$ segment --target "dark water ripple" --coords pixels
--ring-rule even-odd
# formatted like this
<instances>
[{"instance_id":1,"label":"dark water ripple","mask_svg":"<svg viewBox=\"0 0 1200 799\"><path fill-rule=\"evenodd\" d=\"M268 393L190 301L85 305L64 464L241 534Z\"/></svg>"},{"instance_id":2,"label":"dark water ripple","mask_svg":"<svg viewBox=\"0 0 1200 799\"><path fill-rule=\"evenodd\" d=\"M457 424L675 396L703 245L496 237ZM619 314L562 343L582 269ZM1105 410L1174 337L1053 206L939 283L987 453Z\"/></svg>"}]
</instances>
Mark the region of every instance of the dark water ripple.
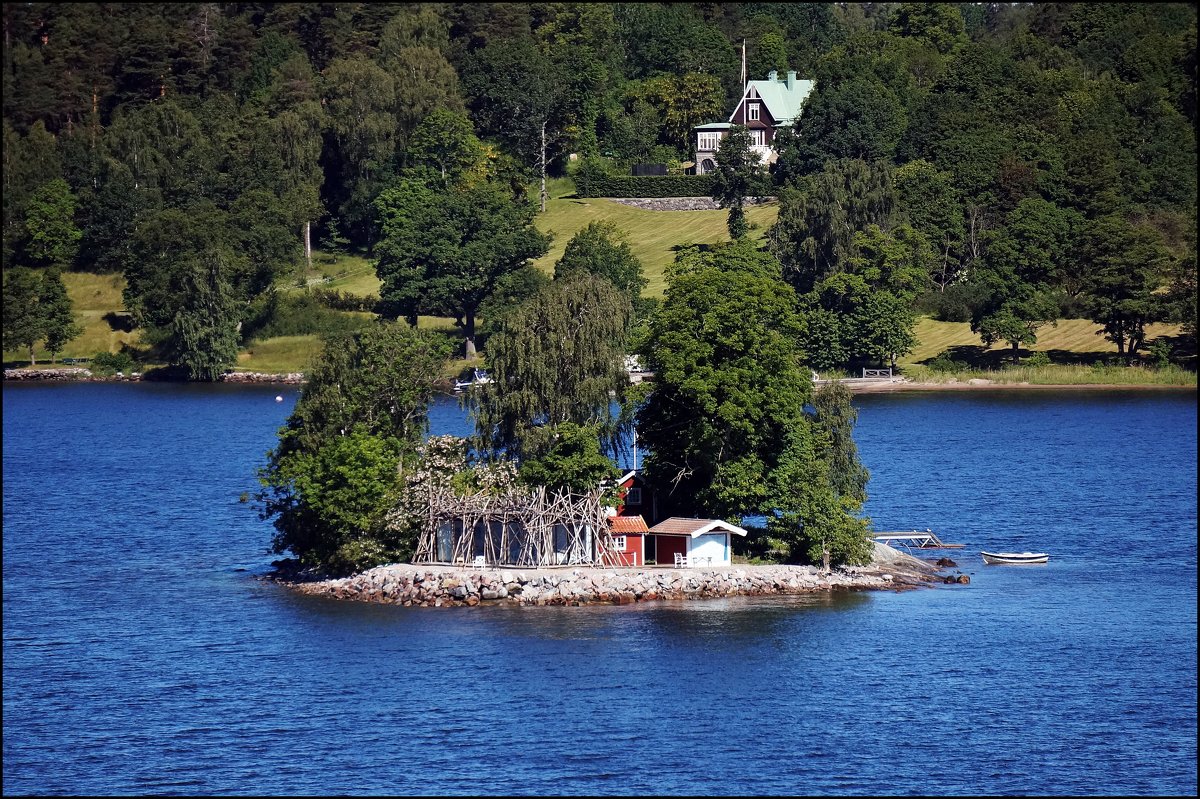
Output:
<instances>
[{"instance_id":1,"label":"dark water ripple","mask_svg":"<svg viewBox=\"0 0 1200 799\"><path fill-rule=\"evenodd\" d=\"M6 794L812 794L848 795L1017 794L1159 795L1196 793L1196 406L1194 394L944 395L861 397L857 440L872 477L868 510L878 529L930 528L967 548L951 553L972 584L911 593L721 600L597 608L402 609L297 597L254 578L268 565L270 529L239 496L255 488L253 474L295 400L295 390L275 387L197 387L148 385L4 386L4 530L3 787ZM1049 550L1045 567L984 567L978 549ZM465 432L463 413L450 401L435 407L434 432Z\"/></svg>"}]
</instances>

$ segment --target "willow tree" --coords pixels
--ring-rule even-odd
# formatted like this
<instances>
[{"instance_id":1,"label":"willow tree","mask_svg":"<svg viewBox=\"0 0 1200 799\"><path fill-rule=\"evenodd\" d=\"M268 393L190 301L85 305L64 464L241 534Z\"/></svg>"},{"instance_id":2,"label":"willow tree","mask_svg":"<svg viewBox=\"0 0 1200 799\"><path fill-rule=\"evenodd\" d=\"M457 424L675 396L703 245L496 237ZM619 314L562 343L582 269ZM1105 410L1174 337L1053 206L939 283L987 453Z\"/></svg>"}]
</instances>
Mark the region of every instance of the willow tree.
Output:
<instances>
[{"instance_id":1,"label":"willow tree","mask_svg":"<svg viewBox=\"0 0 1200 799\"><path fill-rule=\"evenodd\" d=\"M556 429L565 423L594 425L608 452L615 453L627 423L613 404L619 405L630 384L624 364L626 338L631 312L629 297L606 279L586 274L579 274L554 282L506 315L487 345L487 363L494 381L471 393L470 404L483 450L494 456L502 453L518 460L541 455L554 443Z\"/></svg>"}]
</instances>

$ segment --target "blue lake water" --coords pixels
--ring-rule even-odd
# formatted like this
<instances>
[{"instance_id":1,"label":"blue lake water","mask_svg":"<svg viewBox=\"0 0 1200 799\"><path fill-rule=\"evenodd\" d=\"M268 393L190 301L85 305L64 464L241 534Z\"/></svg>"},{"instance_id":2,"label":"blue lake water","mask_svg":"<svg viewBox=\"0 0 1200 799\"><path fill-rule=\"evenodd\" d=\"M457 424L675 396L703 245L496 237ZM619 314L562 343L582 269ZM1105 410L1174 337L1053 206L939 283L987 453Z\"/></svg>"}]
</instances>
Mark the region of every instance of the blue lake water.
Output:
<instances>
[{"instance_id":1,"label":"blue lake water","mask_svg":"<svg viewBox=\"0 0 1200 799\"><path fill-rule=\"evenodd\" d=\"M626 607L410 609L301 597L256 578L268 565L271 528L241 499L296 399L296 388L96 384L3 387L3 790L5 794L1195 794L1197 790L1197 409L1195 392L948 393L859 396L858 445L871 475L867 512L880 530L928 528L966 548L947 552L973 581L909 592L650 603ZM979 549L1047 551L1052 559L1044 566L983 566ZM433 408L433 432L464 432L467 423L452 399Z\"/></svg>"}]
</instances>

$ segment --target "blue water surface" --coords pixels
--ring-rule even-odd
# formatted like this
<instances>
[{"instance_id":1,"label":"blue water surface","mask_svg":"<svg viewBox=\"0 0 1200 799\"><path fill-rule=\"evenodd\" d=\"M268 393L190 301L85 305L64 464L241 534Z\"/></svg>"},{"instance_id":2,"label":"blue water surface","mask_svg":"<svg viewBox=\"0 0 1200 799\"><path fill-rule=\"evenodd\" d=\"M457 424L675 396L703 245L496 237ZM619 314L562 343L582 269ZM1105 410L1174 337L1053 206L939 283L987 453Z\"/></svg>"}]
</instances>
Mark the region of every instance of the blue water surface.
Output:
<instances>
[{"instance_id":1,"label":"blue water surface","mask_svg":"<svg viewBox=\"0 0 1200 799\"><path fill-rule=\"evenodd\" d=\"M929 529L966 548L947 552L972 582L913 591L651 603L623 607L424 609L361 604L298 596L258 578L269 567L271 528L241 496L256 490L255 473L296 399L296 387L97 384L3 387L3 788L5 794L1106 794L1196 794L1197 403L1194 392L946 393L856 397L859 448L872 477L866 511L878 530ZM980 549L1051 552L1044 566L983 566ZM469 422L449 397L432 408L433 432L463 434Z\"/></svg>"}]
</instances>

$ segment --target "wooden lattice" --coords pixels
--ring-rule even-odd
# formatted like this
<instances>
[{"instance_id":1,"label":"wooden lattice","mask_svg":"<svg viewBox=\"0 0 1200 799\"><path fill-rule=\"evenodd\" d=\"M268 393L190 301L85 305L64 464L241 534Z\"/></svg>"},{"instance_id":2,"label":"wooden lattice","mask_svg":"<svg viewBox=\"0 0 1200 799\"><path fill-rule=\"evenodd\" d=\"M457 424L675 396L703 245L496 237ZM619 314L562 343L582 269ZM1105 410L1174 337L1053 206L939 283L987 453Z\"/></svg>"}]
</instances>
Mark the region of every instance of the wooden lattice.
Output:
<instances>
[{"instance_id":1,"label":"wooden lattice","mask_svg":"<svg viewBox=\"0 0 1200 799\"><path fill-rule=\"evenodd\" d=\"M607 517L598 491L583 494L545 489L514 489L498 493L455 494L448 486L427 487L427 508L413 558L414 564L447 562L439 557L438 534L451 536L450 563L472 563L481 554L487 564L533 567L556 565L608 566L616 563ZM477 535L481 540L482 547L477 546Z\"/></svg>"}]
</instances>

